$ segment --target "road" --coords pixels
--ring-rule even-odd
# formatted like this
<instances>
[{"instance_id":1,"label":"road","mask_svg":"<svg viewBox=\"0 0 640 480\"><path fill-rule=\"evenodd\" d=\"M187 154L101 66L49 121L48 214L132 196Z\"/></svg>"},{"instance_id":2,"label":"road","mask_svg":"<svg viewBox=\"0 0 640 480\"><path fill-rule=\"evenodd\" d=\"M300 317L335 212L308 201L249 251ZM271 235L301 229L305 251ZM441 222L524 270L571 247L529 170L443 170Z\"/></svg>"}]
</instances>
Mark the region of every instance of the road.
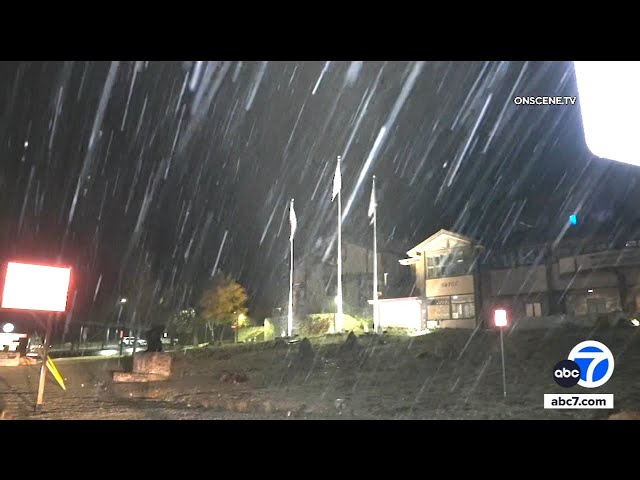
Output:
<instances>
[{"instance_id":1,"label":"road","mask_svg":"<svg viewBox=\"0 0 640 480\"><path fill-rule=\"evenodd\" d=\"M97 342L89 342L79 347L71 347L70 342L63 345L53 345L50 351L50 357L55 358L81 357L94 356L107 357L120 355L120 344L116 342L105 343ZM123 346L122 353L126 355L133 354L133 346ZM146 344L137 346L136 351L145 351L147 347ZM171 351L174 348L164 344L163 348L167 351Z\"/></svg>"}]
</instances>

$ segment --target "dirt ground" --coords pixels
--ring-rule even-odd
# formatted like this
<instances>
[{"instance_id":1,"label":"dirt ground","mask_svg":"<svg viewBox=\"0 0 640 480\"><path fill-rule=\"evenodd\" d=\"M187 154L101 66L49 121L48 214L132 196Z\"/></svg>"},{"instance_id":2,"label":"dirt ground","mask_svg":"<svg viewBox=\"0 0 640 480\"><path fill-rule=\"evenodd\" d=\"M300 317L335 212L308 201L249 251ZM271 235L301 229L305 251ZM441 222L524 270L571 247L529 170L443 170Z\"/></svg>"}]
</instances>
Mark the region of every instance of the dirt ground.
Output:
<instances>
[{"instance_id":1,"label":"dirt ground","mask_svg":"<svg viewBox=\"0 0 640 480\"><path fill-rule=\"evenodd\" d=\"M113 384L111 372L123 369L117 358L99 358L60 359L55 362L66 380L67 390L63 391L49 375L44 405L40 411L33 412L40 366L0 367L0 407L6 419L392 419L606 419L615 414L640 411L640 393L637 382L640 372L640 328L588 330L561 328L547 330L506 332L504 339L506 364L507 398L503 397L499 336L493 331L442 330L418 337L364 335L351 344L343 334L311 339L311 351L296 343L291 344L272 342L219 346L173 353L173 374L169 380L144 384ZM552 369L578 343L588 339L602 341L615 356L615 370L611 379L596 390L577 387L566 389L556 385L552 377ZM543 410L544 393L614 393L615 409Z\"/></svg>"}]
</instances>

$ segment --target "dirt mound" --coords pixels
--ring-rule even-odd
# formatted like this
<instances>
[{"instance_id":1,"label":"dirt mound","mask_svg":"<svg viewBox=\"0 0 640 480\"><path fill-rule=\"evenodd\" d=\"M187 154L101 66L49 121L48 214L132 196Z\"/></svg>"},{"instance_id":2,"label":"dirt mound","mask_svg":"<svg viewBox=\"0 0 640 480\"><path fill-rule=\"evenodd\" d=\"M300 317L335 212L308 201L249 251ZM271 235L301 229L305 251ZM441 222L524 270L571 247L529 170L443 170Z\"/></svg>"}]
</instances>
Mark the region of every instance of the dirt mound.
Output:
<instances>
[{"instance_id":1,"label":"dirt mound","mask_svg":"<svg viewBox=\"0 0 640 480\"><path fill-rule=\"evenodd\" d=\"M437 354L433 352L426 350L417 354L416 357L418 359L441 359L440 355Z\"/></svg>"},{"instance_id":2,"label":"dirt mound","mask_svg":"<svg viewBox=\"0 0 640 480\"><path fill-rule=\"evenodd\" d=\"M309 339L305 337L300 343L298 349L298 359L302 364L307 365L313 362L315 355L314 350Z\"/></svg>"},{"instance_id":3,"label":"dirt mound","mask_svg":"<svg viewBox=\"0 0 640 480\"><path fill-rule=\"evenodd\" d=\"M30 357L24 356L19 358L20 366L26 366L35 365L39 363L37 359Z\"/></svg>"},{"instance_id":4,"label":"dirt mound","mask_svg":"<svg viewBox=\"0 0 640 480\"><path fill-rule=\"evenodd\" d=\"M349 352L353 352L358 349L359 345L358 337L352 330L348 335L340 349L344 353Z\"/></svg>"},{"instance_id":5,"label":"dirt mound","mask_svg":"<svg viewBox=\"0 0 640 480\"><path fill-rule=\"evenodd\" d=\"M227 372L222 374L219 380L222 383L232 383L234 384L248 382L248 377L245 373L239 372Z\"/></svg>"},{"instance_id":6,"label":"dirt mound","mask_svg":"<svg viewBox=\"0 0 640 480\"><path fill-rule=\"evenodd\" d=\"M640 420L640 411L635 411L623 410L613 414L608 417L609 420Z\"/></svg>"}]
</instances>

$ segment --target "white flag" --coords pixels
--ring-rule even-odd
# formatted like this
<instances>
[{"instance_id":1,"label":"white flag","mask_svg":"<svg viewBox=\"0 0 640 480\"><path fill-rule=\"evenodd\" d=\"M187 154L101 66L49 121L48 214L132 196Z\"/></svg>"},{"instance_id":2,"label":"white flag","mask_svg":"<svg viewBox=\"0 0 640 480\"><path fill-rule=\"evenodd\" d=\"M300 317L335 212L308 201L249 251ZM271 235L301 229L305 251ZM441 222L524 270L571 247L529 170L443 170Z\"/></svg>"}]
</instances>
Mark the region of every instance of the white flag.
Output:
<instances>
[{"instance_id":1,"label":"white flag","mask_svg":"<svg viewBox=\"0 0 640 480\"><path fill-rule=\"evenodd\" d=\"M376 213L377 204L375 194L375 176L372 182L372 187L370 201L368 211L368 215L373 221L373 218Z\"/></svg>"},{"instance_id":2,"label":"white flag","mask_svg":"<svg viewBox=\"0 0 640 480\"><path fill-rule=\"evenodd\" d=\"M338 157L338 161L334 177L333 186L333 190L332 197L331 201L333 201L340 191L341 189L341 182L340 161L340 157Z\"/></svg>"},{"instance_id":3,"label":"white flag","mask_svg":"<svg viewBox=\"0 0 640 480\"><path fill-rule=\"evenodd\" d=\"M290 240L291 242L294 238L295 232L297 228L297 219L294 208L294 203L292 198L290 205L290 228L291 226Z\"/></svg>"}]
</instances>

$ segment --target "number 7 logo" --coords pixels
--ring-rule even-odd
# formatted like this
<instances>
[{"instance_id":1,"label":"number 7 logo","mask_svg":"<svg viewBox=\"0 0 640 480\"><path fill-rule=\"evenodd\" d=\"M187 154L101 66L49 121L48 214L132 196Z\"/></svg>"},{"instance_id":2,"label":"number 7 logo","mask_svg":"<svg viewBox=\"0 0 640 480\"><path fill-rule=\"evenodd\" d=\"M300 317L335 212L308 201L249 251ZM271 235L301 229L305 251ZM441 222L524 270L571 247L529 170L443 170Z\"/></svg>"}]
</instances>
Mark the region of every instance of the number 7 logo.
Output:
<instances>
[{"instance_id":1,"label":"number 7 logo","mask_svg":"<svg viewBox=\"0 0 640 480\"><path fill-rule=\"evenodd\" d=\"M586 388L596 388L603 385L609 380L613 373L614 367L614 359L610 350L602 343L593 340L589 340L580 343L573 348L569 354L568 359L573 361L579 365L581 373L581 378L577 384Z\"/></svg>"}]
</instances>

